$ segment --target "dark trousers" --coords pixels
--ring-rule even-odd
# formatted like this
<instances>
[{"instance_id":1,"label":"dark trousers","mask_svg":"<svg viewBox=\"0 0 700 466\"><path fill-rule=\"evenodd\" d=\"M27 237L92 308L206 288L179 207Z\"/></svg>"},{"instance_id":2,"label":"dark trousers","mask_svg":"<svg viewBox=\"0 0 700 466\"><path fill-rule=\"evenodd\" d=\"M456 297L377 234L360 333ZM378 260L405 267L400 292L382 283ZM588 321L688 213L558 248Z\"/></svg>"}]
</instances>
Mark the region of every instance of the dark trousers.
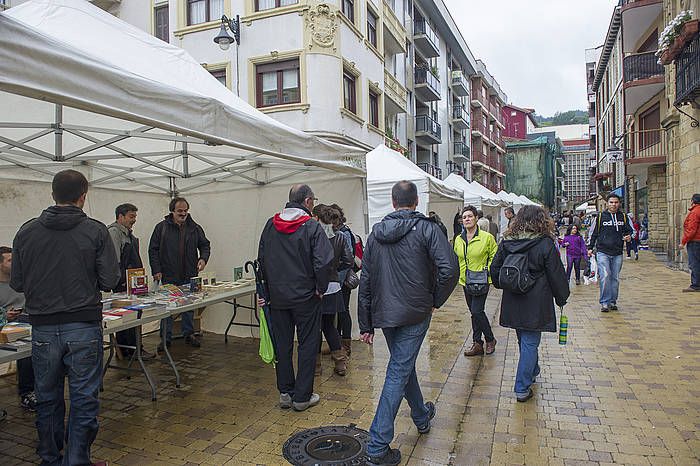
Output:
<instances>
[{"instance_id":1,"label":"dark trousers","mask_svg":"<svg viewBox=\"0 0 700 466\"><path fill-rule=\"evenodd\" d=\"M34 391L34 375L32 361L32 357L29 357L17 360L18 392L20 397L25 395Z\"/></svg>"},{"instance_id":2,"label":"dark trousers","mask_svg":"<svg viewBox=\"0 0 700 466\"><path fill-rule=\"evenodd\" d=\"M575 270L576 281L580 281L580 277L581 265L582 258L575 258L567 257L567 280L570 280L572 268Z\"/></svg>"},{"instance_id":3,"label":"dark trousers","mask_svg":"<svg viewBox=\"0 0 700 466\"><path fill-rule=\"evenodd\" d=\"M488 287L486 293L482 295L474 296L468 294L465 287L464 291L469 311L470 309L473 334L473 341L476 343L483 344L482 336L488 343L495 339L489 322L485 312L485 306L488 293Z\"/></svg>"},{"instance_id":4,"label":"dark trousers","mask_svg":"<svg viewBox=\"0 0 700 466\"><path fill-rule=\"evenodd\" d=\"M638 256L638 240L633 238L628 242L626 244L626 249L627 257L631 257L631 252L634 251L636 256L637 254Z\"/></svg>"},{"instance_id":5,"label":"dark trousers","mask_svg":"<svg viewBox=\"0 0 700 466\"><path fill-rule=\"evenodd\" d=\"M700 289L700 241L692 241L688 242L686 246L688 255L688 262L691 273L691 288Z\"/></svg>"},{"instance_id":6,"label":"dark trousers","mask_svg":"<svg viewBox=\"0 0 700 466\"><path fill-rule=\"evenodd\" d=\"M132 346L136 347L136 334L137 328L131 328L126 330L116 333L116 339L118 344L123 345ZM121 351L124 356L129 357L133 354L133 350L125 348L121 348ZM138 327L139 332L141 327Z\"/></svg>"},{"instance_id":7,"label":"dark trousers","mask_svg":"<svg viewBox=\"0 0 700 466\"><path fill-rule=\"evenodd\" d=\"M320 342L321 301L314 297L309 301L294 308L288 309L271 309L271 320L272 330L278 362L276 366L277 386L280 393L286 393L292 395L293 402L306 402L310 399L313 389L315 364ZM297 372L295 377L292 359L293 354L295 327L298 343L298 355Z\"/></svg>"},{"instance_id":8,"label":"dark trousers","mask_svg":"<svg viewBox=\"0 0 700 466\"><path fill-rule=\"evenodd\" d=\"M337 330L340 335L342 339L352 339L352 320L349 307L350 299L352 290L343 287L342 290L345 308L346 312L338 314Z\"/></svg>"},{"instance_id":9,"label":"dark trousers","mask_svg":"<svg viewBox=\"0 0 700 466\"><path fill-rule=\"evenodd\" d=\"M341 313L339 314L323 314L321 318L321 329L324 336L328 344L331 351L336 351L341 349L341 343L340 336L337 329L335 325L335 320L336 316L347 313Z\"/></svg>"},{"instance_id":10,"label":"dark trousers","mask_svg":"<svg viewBox=\"0 0 700 466\"><path fill-rule=\"evenodd\" d=\"M35 391L37 398L36 424L38 433L37 453L41 457L42 465L91 465L90 450L98 432L99 390L101 380L103 357L102 340L103 336L101 322L36 325L32 327L32 361L35 374ZM64 426L65 416L64 387L66 375L68 379L70 405L67 426Z\"/></svg>"}]
</instances>

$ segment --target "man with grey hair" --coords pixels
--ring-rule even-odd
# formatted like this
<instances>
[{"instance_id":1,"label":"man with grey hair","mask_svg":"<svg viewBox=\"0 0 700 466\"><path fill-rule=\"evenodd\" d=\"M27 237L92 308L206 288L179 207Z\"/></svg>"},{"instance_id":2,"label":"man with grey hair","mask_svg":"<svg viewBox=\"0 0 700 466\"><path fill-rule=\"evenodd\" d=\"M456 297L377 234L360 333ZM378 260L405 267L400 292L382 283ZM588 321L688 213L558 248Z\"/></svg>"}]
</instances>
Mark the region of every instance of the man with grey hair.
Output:
<instances>
[{"instance_id":1,"label":"man with grey hair","mask_svg":"<svg viewBox=\"0 0 700 466\"><path fill-rule=\"evenodd\" d=\"M321 225L310 217L316 199L309 185L298 184L292 187L289 193L289 201L283 210L269 219L261 235L258 254L258 262L267 288L270 310L270 323L277 359L276 372L281 408L302 411L319 403L321 397L313 391L315 365L320 343L320 324L321 300L328 287L331 264L334 258L332 246ZM298 360L296 377L292 361L295 327L298 341Z\"/></svg>"}]
</instances>

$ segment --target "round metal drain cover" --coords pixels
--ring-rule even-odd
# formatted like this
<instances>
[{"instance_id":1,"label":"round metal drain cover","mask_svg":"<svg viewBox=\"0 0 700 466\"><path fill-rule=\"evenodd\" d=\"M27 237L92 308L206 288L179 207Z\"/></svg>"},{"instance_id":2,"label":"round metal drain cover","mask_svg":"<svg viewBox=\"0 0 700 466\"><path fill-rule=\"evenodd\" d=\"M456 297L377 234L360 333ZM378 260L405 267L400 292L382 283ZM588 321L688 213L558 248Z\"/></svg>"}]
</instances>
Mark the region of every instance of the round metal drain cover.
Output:
<instances>
[{"instance_id":1,"label":"round metal drain cover","mask_svg":"<svg viewBox=\"0 0 700 466\"><path fill-rule=\"evenodd\" d=\"M283 450L284 457L292 464L298 466L319 465L354 466L364 465L366 461L366 445L369 440L369 433L352 424L348 426L325 426L304 430L292 436L284 443Z\"/></svg>"}]
</instances>

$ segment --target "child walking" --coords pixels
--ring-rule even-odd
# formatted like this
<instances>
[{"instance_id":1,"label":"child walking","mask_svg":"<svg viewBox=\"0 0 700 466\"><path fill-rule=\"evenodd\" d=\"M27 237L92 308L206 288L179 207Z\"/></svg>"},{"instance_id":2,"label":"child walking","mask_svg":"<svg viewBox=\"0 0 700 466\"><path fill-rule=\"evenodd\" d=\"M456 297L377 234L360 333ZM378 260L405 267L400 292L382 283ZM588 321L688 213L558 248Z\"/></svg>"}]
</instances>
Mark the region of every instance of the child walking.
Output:
<instances>
[{"instance_id":1,"label":"child walking","mask_svg":"<svg viewBox=\"0 0 700 466\"><path fill-rule=\"evenodd\" d=\"M572 268L575 270L576 280L576 284L580 286L581 280L581 263L586 260L587 250L586 243L581 235L577 226L573 225L570 230L570 231L564 238L562 244L566 248L567 262L567 280L570 280Z\"/></svg>"}]
</instances>

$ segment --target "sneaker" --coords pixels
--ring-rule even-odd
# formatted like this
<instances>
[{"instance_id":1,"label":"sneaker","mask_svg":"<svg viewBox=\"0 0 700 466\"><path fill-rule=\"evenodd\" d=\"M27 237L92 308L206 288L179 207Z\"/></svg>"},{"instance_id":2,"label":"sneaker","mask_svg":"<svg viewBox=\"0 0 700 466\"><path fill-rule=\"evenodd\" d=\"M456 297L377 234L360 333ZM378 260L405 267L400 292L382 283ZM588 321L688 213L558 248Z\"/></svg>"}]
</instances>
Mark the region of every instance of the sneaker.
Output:
<instances>
[{"instance_id":1,"label":"sneaker","mask_svg":"<svg viewBox=\"0 0 700 466\"><path fill-rule=\"evenodd\" d=\"M525 402L532 398L534 394L531 388L529 388L527 393L523 394L516 394L516 398L518 402Z\"/></svg>"},{"instance_id":2,"label":"sneaker","mask_svg":"<svg viewBox=\"0 0 700 466\"><path fill-rule=\"evenodd\" d=\"M608 306L604 305L602 306L601 307L601 312L602 312L606 313L610 311L609 310Z\"/></svg>"},{"instance_id":3,"label":"sneaker","mask_svg":"<svg viewBox=\"0 0 700 466\"><path fill-rule=\"evenodd\" d=\"M638 261L639 257L637 253L635 256L635 261Z\"/></svg>"},{"instance_id":4,"label":"sneaker","mask_svg":"<svg viewBox=\"0 0 700 466\"><path fill-rule=\"evenodd\" d=\"M368 456L367 465L376 466L393 466L401 464L401 452L397 449L393 449L389 448L381 457L376 457Z\"/></svg>"},{"instance_id":5,"label":"sneaker","mask_svg":"<svg viewBox=\"0 0 700 466\"><path fill-rule=\"evenodd\" d=\"M311 407L318 405L320 401L320 397L318 394L312 393L311 397L310 397L309 401L305 402L292 402L293 409L296 411L303 411Z\"/></svg>"},{"instance_id":6,"label":"sneaker","mask_svg":"<svg viewBox=\"0 0 700 466\"><path fill-rule=\"evenodd\" d=\"M196 336L192 335L189 335L185 337L185 343L197 348L201 346L201 344L199 340Z\"/></svg>"},{"instance_id":7,"label":"sneaker","mask_svg":"<svg viewBox=\"0 0 700 466\"><path fill-rule=\"evenodd\" d=\"M682 292L700 292L700 288L695 288L691 286L688 287L682 290Z\"/></svg>"},{"instance_id":8,"label":"sneaker","mask_svg":"<svg viewBox=\"0 0 700 466\"><path fill-rule=\"evenodd\" d=\"M613 311L617 311L618 310L618 306L614 303L612 303L609 305L609 309Z\"/></svg>"},{"instance_id":9,"label":"sneaker","mask_svg":"<svg viewBox=\"0 0 700 466\"><path fill-rule=\"evenodd\" d=\"M33 412L36 411L37 398L34 392L30 392L21 396L20 404L23 408Z\"/></svg>"},{"instance_id":10,"label":"sneaker","mask_svg":"<svg viewBox=\"0 0 700 466\"><path fill-rule=\"evenodd\" d=\"M286 393L281 393L280 396L280 400L279 402L280 408L284 409L288 409L292 408L292 398L290 394Z\"/></svg>"},{"instance_id":11,"label":"sneaker","mask_svg":"<svg viewBox=\"0 0 700 466\"><path fill-rule=\"evenodd\" d=\"M581 280L579 279L575 281L576 285L581 285Z\"/></svg>"},{"instance_id":12,"label":"sneaker","mask_svg":"<svg viewBox=\"0 0 700 466\"><path fill-rule=\"evenodd\" d=\"M425 405L429 412L428 416L428 420L426 424L422 426L417 426L418 433L422 434L426 434L430 432L431 428L431 420L435 417L436 413L436 407L434 403L429 401Z\"/></svg>"}]
</instances>

